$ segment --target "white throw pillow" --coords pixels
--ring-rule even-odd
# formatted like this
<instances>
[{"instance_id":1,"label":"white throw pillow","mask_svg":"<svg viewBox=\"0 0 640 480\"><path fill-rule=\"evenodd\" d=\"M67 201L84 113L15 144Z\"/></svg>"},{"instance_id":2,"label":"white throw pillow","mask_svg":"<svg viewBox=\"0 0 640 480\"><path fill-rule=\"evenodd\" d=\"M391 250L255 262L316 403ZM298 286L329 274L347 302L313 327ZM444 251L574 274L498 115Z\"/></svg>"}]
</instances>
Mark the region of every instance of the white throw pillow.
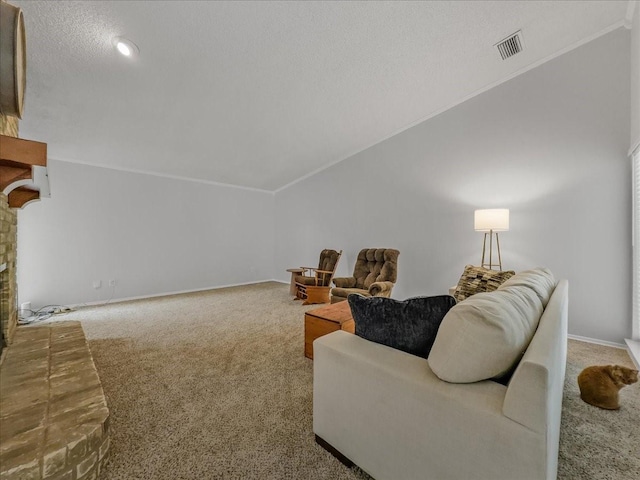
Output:
<instances>
[{"instance_id":1,"label":"white throw pillow","mask_svg":"<svg viewBox=\"0 0 640 480\"><path fill-rule=\"evenodd\" d=\"M479 293L468 298L451 308L441 323L435 342L428 358L431 369L440 379L454 383L470 383L501 376L506 373L518 362L528 346L535 332L543 310L542 303L534 289L522 286L512 286L499 289L493 292Z\"/></svg>"},{"instance_id":2,"label":"white throw pillow","mask_svg":"<svg viewBox=\"0 0 640 480\"><path fill-rule=\"evenodd\" d=\"M497 290L515 286L525 286L533 289L541 300L543 308L545 308L554 290L557 283L552 272L548 268L539 267L521 272L511 277L499 286Z\"/></svg>"}]
</instances>

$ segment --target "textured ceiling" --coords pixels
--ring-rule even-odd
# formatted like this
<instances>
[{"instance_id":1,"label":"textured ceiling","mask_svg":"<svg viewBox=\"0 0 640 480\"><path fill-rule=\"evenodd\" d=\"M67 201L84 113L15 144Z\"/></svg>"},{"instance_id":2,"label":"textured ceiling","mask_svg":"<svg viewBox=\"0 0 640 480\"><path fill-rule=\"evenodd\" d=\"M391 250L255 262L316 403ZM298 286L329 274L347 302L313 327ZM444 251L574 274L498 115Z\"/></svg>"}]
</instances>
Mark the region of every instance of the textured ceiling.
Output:
<instances>
[{"instance_id":1,"label":"textured ceiling","mask_svg":"<svg viewBox=\"0 0 640 480\"><path fill-rule=\"evenodd\" d=\"M538 62L624 21L628 1L364 2L285 2L11 1L25 12L28 56L28 82L21 136L49 143L50 158L262 189L273 191L312 172L343 159ZM493 44L521 28L526 50L502 62ZM119 56L110 42L113 36L127 36L140 47L140 56L132 60Z\"/></svg>"}]
</instances>

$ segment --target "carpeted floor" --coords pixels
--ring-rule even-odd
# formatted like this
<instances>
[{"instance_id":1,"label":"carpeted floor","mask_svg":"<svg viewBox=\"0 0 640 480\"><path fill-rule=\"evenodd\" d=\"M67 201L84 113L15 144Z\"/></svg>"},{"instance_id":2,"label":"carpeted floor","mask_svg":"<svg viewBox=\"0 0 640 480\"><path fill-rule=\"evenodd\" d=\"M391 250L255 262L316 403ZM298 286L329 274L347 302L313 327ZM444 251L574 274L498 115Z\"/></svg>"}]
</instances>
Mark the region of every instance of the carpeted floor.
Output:
<instances>
[{"instance_id":1,"label":"carpeted floor","mask_svg":"<svg viewBox=\"0 0 640 480\"><path fill-rule=\"evenodd\" d=\"M367 475L357 469L348 469L315 443L312 428L312 362L303 356L303 312L316 306L303 307L288 295L288 284L268 283L199 293L116 304L73 312L59 319L82 321L111 409L112 442L110 462L100 478L107 480L122 479L367 479ZM632 366L626 351L570 341L561 439L559 479L640 479L640 384L622 390L620 411L603 411L580 401L575 377L587 365L617 363Z\"/></svg>"},{"instance_id":2,"label":"carpeted floor","mask_svg":"<svg viewBox=\"0 0 640 480\"><path fill-rule=\"evenodd\" d=\"M640 479L640 382L624 388L620 391L620 409L616 411L603 410L587 404L581 400L576 378L585 366L596 365L617 364L636 368L625 350L596 345L570 340L565 385L562 416L558 478L569 480L573 479L614 480L624 479L635 480Z\"/></svg>"}]
</instances>

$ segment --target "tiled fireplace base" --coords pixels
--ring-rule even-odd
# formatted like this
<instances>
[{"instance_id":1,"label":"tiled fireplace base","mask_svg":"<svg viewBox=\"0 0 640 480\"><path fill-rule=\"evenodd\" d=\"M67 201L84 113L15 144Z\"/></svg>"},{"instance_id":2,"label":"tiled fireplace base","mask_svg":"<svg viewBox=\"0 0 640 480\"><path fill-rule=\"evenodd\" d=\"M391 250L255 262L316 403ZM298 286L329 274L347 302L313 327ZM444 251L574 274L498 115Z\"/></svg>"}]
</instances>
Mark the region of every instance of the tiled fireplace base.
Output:
<instances>
[{"instance_id":1,"label":"tiled fireplace base","mask_svg":"<svg viewBox=\"0 0 640 480\"><path fill-rule=\"evenodd\" d=\"M107 458L109 447L109 413L100 381L81 326L79 322L60 322L39 326L19 327L0 367L0 480L36 479L57 480L83 480L96 479Z\"/></svg>"}]
</instances>

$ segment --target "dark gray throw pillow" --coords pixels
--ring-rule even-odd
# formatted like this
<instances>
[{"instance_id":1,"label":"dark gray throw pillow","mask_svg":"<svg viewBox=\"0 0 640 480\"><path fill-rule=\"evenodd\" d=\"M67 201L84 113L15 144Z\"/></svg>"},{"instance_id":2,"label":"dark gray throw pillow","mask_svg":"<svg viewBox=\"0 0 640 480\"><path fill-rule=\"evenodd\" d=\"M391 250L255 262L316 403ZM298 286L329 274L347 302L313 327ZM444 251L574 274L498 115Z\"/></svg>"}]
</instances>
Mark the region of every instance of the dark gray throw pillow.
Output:
<instances>
[{"instance_id":1,"label":"dark gray throw pillow","mask_svg":"<svg viewBox=\"0 0 640 480\"><path fill-rule=\"evenodd\" d=\"M395 348L420 357L427 358L435 340L440 324L448 310L457 303L453 297L446 295L426 297L415 297L402 301L384 297L367 297L356 294L350 294L348 300L355 323L355 334L368 340Z\"/></svg>"}]
</instances>

